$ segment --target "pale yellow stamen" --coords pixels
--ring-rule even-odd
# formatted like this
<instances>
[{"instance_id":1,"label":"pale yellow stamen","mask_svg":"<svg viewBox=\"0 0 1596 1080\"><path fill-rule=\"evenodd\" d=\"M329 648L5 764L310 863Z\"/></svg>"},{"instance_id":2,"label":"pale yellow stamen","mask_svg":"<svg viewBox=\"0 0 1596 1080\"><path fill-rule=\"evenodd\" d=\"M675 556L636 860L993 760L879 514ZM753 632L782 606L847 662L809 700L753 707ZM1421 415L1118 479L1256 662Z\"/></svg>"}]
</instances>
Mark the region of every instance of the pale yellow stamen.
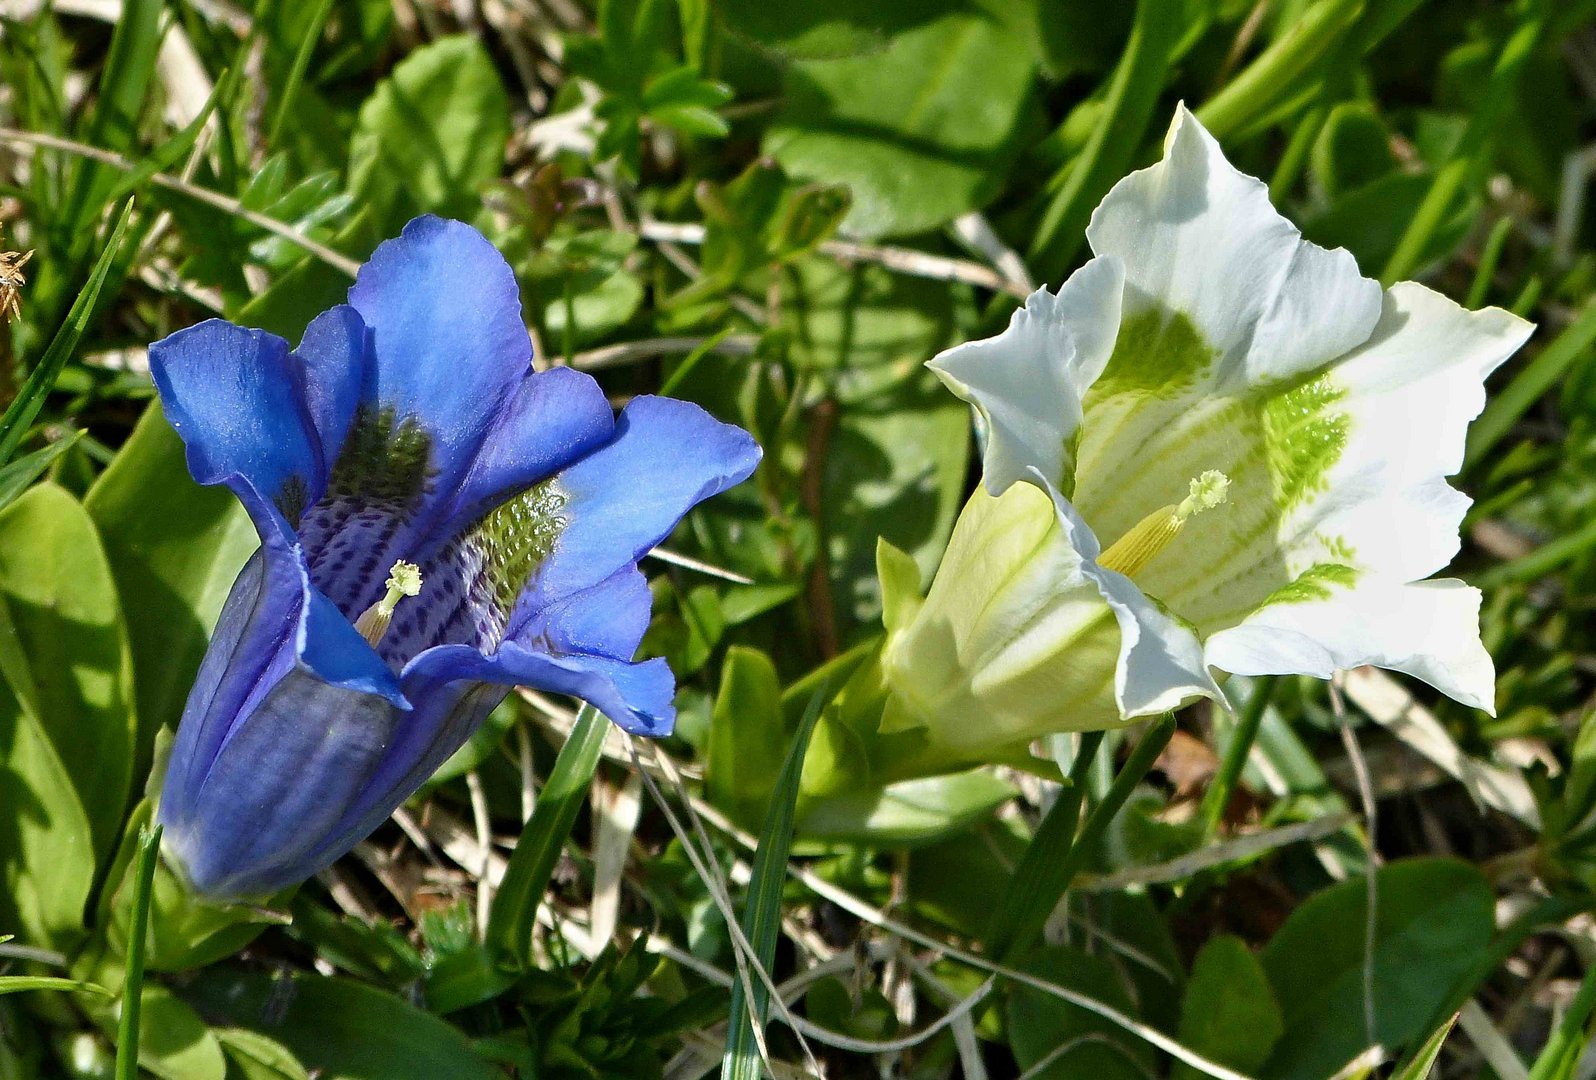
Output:
<instances>
[{"instance_id":1,"label":"pale yellow stamen","mask_svg":"<svg viewBox=\"0 0 1596 1080\"><path fill-rule=\"evenodd\" d=\"M1228 496L1229 478L1219 471L1209 469L1191 481L1189 495L1179 503L1166 506L1149 514L1106 550L1097 560L1100 566L1128 576L1134 576L1171 542L1190 518L1226 503Z\"/></svg>"},{"instance_id":2,"label":"pale yellow stamen","mask_svg":"<svg viewBox=\"0 0 1596 1080\"><path fill-rule=\"evenodd\" d=\"M355 628L374 647L379 643L389 627L394 610L401 598L417 596L422 588L422 577L418 566L401 560L394 563L386 583L387 591L383 598L363 612L355 622Z\"/></svg>"}]
</instances>

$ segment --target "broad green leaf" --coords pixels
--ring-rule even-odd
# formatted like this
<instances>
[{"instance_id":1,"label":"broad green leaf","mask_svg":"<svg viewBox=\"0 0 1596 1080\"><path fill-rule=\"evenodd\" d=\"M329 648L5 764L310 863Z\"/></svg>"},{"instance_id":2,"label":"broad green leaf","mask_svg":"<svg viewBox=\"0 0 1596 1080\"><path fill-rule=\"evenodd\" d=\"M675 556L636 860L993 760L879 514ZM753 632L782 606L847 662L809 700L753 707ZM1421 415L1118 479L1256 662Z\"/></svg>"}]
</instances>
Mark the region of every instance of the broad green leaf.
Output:
<instances>
[{"instance_id":1,"label":"broad green leaf","mask_svg":"<svg viewBox=\"0 0 1596 1080\"><path fill-rule=\"evenodd\" d=\"M886 845L929 843L980 821L1018 792L1011 784L987 772L977 771L901 782L882 789L846 792L805 800L799 823L800 835L811 840L855 841Z\"/></svg>"},{"instance_id":2,"label":"broad green leaf","mask_svg":"<svg viewBox=\"0 0 1596 1080\"><path fill-rule=\"evenodd\" d=\"M1179 1042L1196 1052L1250 1076L1262 1066L1282 1034L1283 1022L1280 1009L1262 966L1244 941L1234 935L1222 934L1209 939L1198 954L1186 989L1179 1031ZM1173 1075L1178 1080L1193 1080L1203 1074L1183 1063L1177 1063Z\"/></svg>"},{"instance_id":3,"label":"broad green leaf","mask_svg":"<svg viewBox=\"0 0 1596 1080\"><path fill-rule=\"evenodd\" d=\"M26 675L8 670L5 675L40 724L67 773L89 820L95 863L107 860L116 847L132 780L135 728L129 647L111 571L92 521L72 495L51 483L35 487L0 513L0 584L16 635L14 646L29 667Z\"/></svg>"},{"instance_id":4,"label":"broad green leaf","mask_svg":"<svg viewBox=\"0 0 1596 1080\"><path fill-rule=\"evenodd\" d=\"M1373 962L1373 1006L1376 1042L1394 1052L1427 1033L1426 1025L1454 983L1468 971L1475 956L1489 945L1494 931L1492 890L1478 869L1458 860L1425 858L1394 862L1378 870L1376 881L1378 899ZM1367 1047L1364 1028L1364 939L1367 911L1366 882L1351 879L1316 894L1296 910L1266 946L1260 959L1274 989L1284 1017L1284 1035L1262 1073L1278 1080L1308 1080L1330 1074Z\"/></svg>"},{"instance_id":5,"label":"broad green leaf","mask_svg":"<svg viewBox=\"0 0 1596 1080\"><path fill-rule=\"evenodd\" d=\"M30 942L63 949L82 941L85 908L97 864L89 821L71 775L31 703L32 693L12 689L31 678L7 604L0 592L0 689L0 924L21 929Z\"/></svg>"},{"instance_id":6,"label":"broad green leaf","mask_svg":"<svg viewBox=\"0 0 1596 1080\"><path fill-rule=\"evenodd\" d=\"M952 332L953 295L945 284L892 273L877 264L846 266L828 258L812 257L797 260L781 272L780 295L784 316L793 325L790 360L802 367L826 371L841 369L876 377L861 393L877 391L884 379L902 378L946 344ZM884 373L861 370L884 368L895 365Z\"/></svg>"},{"instance_id":7,"label":"broad green leaf","mask_svg":"<svg viewBox=\"0 0 1596 1080\"><path fill-rule=\"evenodd\" d=\"M989 15L956 13L895 35L883 52L864 56L796 62L787 71L783 111L766 136L765 147L793 177L849 187L853 201L843 229L864 236L904 235L929 230L987 202L996 193L1017 148L1021 119L1033 80L1034 62L1031 47Z\"/></svg>"},{"instance_id":8,"label":"broad green leaf","mask_svg":"<svg viewBox=\"0 0 1596 1080\"><path fill-rule=\"evenodd\" d=\"M711 720L705 790L711 801L751 828L757 822L770 796L781 767L783 745L788 736L781 706L781 686L774 664L766 654L750 647L734 646L727 651Z\"/></svg>"},{"instance_id":9,"label":"broad green leaf","mask_svg":"<svg viewBox=\"0 0 1596 1080\"><path fill-rule=\"evenodd\" d=\"M214 1029L213 1033L220 1043L230 1064L243 1080L310 1080L310 1074L292 1053L280 1043L264 1034L244 1028L231 1027Z\"/></svg>"},{"instance_id":10,"label":"broad green leaf","mask_svg":"<svg viewBox=\"0 0 1596 1080\"><path fill-rule=\"evenodd\" d=\"M312 1074L326 1080L500 1080L502 1075L473 1051L465 1036L452 1026L385 991L344 979L299 974L287 979L213 968L185 987L184 993L231 1026L258 1030L288 1050Z\"/></svg>"},{"instance_id":11,"label":"broad green leaf","mask_svg":"<svg viewBox=\"0 0 1596 1080\"><path fill-rule=\"evenodd\" d=\"M714 5L715 12L732 33L782 57L792 59L836 58L878 52L886 48L891 35L956 10L958 5L947 0L901 0L886 4L866 4L851 0L812 0L806 3L783 4L754 0L721 0Z\"/></svg>"},{"instance_id":12,"label":"broad green leaf","mask_svg":"<svg viewBox=\"0 0 1596 1080\"><path fill-rule=\"evenodd\" d=\"M943 390L928 371L915 371L890 391L841 408L829 441L823 480L823 514L832 583L839 615L873 626L880 614L882 601L876 562L878 540L883 538L914 557L923 581L931 578L962 502L970 444L969 410Z\"/></svg>"},{"instance_id":13,"label":"broad green leaf","mask_svg":"<svg viewBox=\"0 0 1596 1080\"><path fill-rule=\"evenodd\" d=\"M446 37L411 52L378 87L361 108L350 148L350 190L358 203L369 206L384 234L394 235L412 216L428 212L469 219L480 204L479 188L499 174L510 129L509 101L496 69L485 48L471 36Z\"/></svg>"},{"instance_id":14,"label":"broad green leaf","mask_svg":"<svg viewBox=\"0 0 1596 1080\"><path fill-rule=\"evenodd\" d=\"M114 461L87 494L84 505L99 530L128 621L142 753L147 755L156 728L163 725L175 728L213 626L232 583L258 542L254 529L234 496L222 487L200 487L188 475L182 443L166 421L158 405L152 403Z\"/></svg>"},{"instance_id":15,"label":"broad green leaf","mask_svg":"<svg viewBox=\"0 0 1596 1080\"><path fill-rule=\"evenodd\" d=\"M1031 1074L1035 1080L1078 1080L1084 1076L1099 1080L1144 1080L1153 1067L1151 1048L1108 1021L1080 1007L1028 986L1016 986L1009 999L1007 1013L1009 1042L1021 1070L1037 1068L1046 1058L1048 1065ZM1027 972L1081 993L1130 1016L1137 1013L1113 965L1103 958L1069 947L1054 946L1035 949L1016 965ZM1072 1048L1061 1054L1056 1052L1069 1044Z\"/></svg>"},{"instance_id":16,"label":"broad green leaf","mask_svg":"<svg viewBox=\"0 0 1596 1080\"><path fill-rule=\"evenodd\" d=\"M226 1080L227 1064L219 1041L194 1008L162 985L145 982L140 997L140 1025L138 1041L138 1068L162 1080ZM119 1004L99 1004L97 999L83 999L95 1002L86 1009L93 1022L109 1037L115 1038L121 1010ZM110 964L99 973L117 983L121 980L120 969Z\"/></svg>"}]
</instances>

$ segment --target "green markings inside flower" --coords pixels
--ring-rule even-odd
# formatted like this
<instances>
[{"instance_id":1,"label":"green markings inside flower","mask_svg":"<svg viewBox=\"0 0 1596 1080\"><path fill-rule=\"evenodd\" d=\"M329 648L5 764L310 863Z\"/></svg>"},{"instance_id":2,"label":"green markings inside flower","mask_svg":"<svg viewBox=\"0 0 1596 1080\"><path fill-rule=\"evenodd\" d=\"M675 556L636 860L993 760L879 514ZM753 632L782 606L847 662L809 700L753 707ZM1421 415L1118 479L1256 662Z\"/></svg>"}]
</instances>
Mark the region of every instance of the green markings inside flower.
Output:
<instances>
[{"instance_id":1,"label":"green markings inside flower","mask_svg":"<svg viewBox=\"0 0 1596 1080\"><path fill-rule=\"evenodd\" d=\"M467 536L466 542L479 548L484 558L484 568L492 584L494 601L507 619L520 593L552 551L567 522L562 512L568 498L552 478L537 484L504 503L485 517Z\"/></svg>"},{"instance_id":2,"label":"green markings inside flower","mask_svg":"<svg viewBox=\"0 0 1596 1080\"><path fill-rule=\"evenodd\" d=\"M366 503L396 507L408 506L425 492L431 466L432 449L430 437L415 417L399 417L391 406L374 407L363 404L357 410L342 449L330 472L326 498L354 498Z\"/></svg>"}]
</instances>

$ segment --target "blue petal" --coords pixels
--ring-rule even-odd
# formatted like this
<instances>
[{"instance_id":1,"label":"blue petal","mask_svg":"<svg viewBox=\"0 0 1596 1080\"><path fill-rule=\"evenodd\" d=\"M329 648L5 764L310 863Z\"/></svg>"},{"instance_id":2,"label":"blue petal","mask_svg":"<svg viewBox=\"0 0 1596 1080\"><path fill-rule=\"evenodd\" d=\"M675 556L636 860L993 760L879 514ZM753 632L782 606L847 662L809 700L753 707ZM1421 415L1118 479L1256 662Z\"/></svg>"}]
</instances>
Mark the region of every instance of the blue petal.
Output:
<instances>
[{"instance_id":1,"label":"blue petal","mask_svg":"<svg viewBox=\"0 0 1596 1080\"><path fill-rule=\"evenodd\" d=\"M500 407L471 468L446 507L435 510L434 535L441 540L452 537L509 494L533 485L613 437L615 425L613 412L604 393L592 377L569 368L557 368L541 373L526 372Z\"/></svg>"},{"instance_id":2,"label":"blue petal","mask_svg":"<svg viewBox=\"0 0 1596 1080\"><path fill-rule=\"evenodd\" d=\"M299 366L280 337L213 319L171 335L149 347L151 369L168 420L185 442L189 469L199 484L225 484L236 493L259 525L276 509L291 518L321 494L325 475L322 450L306 407Z\"/></svg>"},{"instance_id":3,"label":"blue petal","mask_svg":"<svg viewBox=\"0 0 1596 1080\"><path fill-rule=\"evenodd\" d=\"M746 479L756 468L762 451L742 429L719 422L695 404L666 398L644 396L632 399L618 420L614 440L558 474L557 483L566 500L561 512L566 522L549 559L543 564L521 606L534 612L558 599L598 583L637 560L666 537L692 506Z\"/></svg>"},{"instance_id":4,"label":"blue petal","mask_svg":"<svg viewBox=\"0 0 1596 1080\"><path fill-rule=\"evenodd\" d=\"M267 895L317 872L316 854L331 831L355 806L370 776L381 767L397 728L410 720L382 698L332 686L297 669L276 682L244 717L215 758L203 782L174 798L164 793L159 816L166 829L165 845L197 892L216 900L247 899Z\"/></svg>"},{"instance_id":5,"label":"blue petal","mask_svg":"<svg viewBox=\"0 0 1596 1080\"><path fill-rule=\"evenodd\" d=\"M332 459L343 445L361 399L369 353L368 331L358 312L348 305L338 305L319 315L307 326L297 352L303 366L307 407L327 458Z\"/></svg>"},{"instance_id":6,"label":"blue petal","mask_svg":"<svg viewBox=\"0 0 1596 1080\"><path fill-rule=\"evenodd\" d=\"M465 223L425 215L410 222L399 237L381 244L360 272L348 298L371 332L372 361L365 366L363 401L393 410L396 417L414 419L430 434L439 489L446 489L467 470L500 405L514 390L531 365L531 341L522 319L518 286L509 265L487 239Z\"/></svg>"},{"instance_id":7,"label":"blue petal","mask_svg":"<svg viewBox=\"0 0 1596 1080\"><path fill-rule=\"evenodd\" d=\"M524 624L514 631L514 638L522 643L543 642L545 650L558 654L588 654L628 661L632 659L647 629L651 617L652 597L645 576L635 565L629 565L599 584L564 598L528 616Z\"/></svg>"},{"instance_id":8,"label":"blue petal","mask_svg":"<svg viewBox=\"0 0 1596 1080\"><path fill-rule=\"evenodd\" d=\"M490 657L466 645L446 645L427 650L407 666L403 681L407 695L415 701L452 680L465 679L508 686L527 686L578 698L591 704L624 729L637 734L660 736L669 734L674 724L674 677L663 658L633 664L613 657L583 654L557 655L531 648L518 641L507 641Z\"/></svg>"}]
</instances>

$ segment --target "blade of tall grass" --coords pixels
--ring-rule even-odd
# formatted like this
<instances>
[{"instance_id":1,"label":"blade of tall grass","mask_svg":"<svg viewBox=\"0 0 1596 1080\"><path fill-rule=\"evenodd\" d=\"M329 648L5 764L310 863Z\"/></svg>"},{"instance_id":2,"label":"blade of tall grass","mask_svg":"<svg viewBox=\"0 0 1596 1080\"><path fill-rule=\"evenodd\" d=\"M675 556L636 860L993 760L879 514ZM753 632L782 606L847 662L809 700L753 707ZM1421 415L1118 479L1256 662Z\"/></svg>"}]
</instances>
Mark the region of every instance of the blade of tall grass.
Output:
<instances>
[{"instance_id":1,"label":"blade of tall grass","mask_svg":"<svg viewBox=\"0 0 1596 1080\"><path fill-rule=\"evenodd\" d=\"M1007 888L1003 890L988 925L985 942L988 952L995 956L1005 955L1027 926L1043 924L1056 905L1062 890L1060 875L1074 841L1087 777L1103 737L1101 732L1083 733L1066 785L1043 818Z\"/></svg>"},{"instance_id":2,"label":"blade of tall grass","mask_svg":"<svg viewBox=\"0 0 1596 1080\"><path fill-rule=\"evenodd\" d=\"M83 288L79 293L64 321L17 396L0 419L0 464L10 460L54 385L64 365L86 329L93 314L100 291L117 255L133 206L131 200L123 206L112 231Z\"/></svg>"},{"instance_id":3,"label":"blade of tall grass","mask_svg":"<svg viewBox=\"0 0 1596 1080\"><path fill-rule=\"evenodd\" d=\"M1126 48L1109 84L1101 116L1081 153L1069 162L1031 244L1027 262L1043 280L1061 280L1084 238L1084 227L1097 203L1134 160L1166 79L1171 51L1181 35L1183 23L1179 6L1160 0L1140 0Z\"/></svg>"},{"instance_id":4,"label":"blade of tall grass","mask_svg":"<svg viewBox=\"0 0 1596 1080\"><path fill-rule=\"evenodd\" d=\"M47 446L0 467L0 510L8 505L20 495L59 457L82 437L83 433L79 431L57 440Z\"/></svg>"},{"instance_id":5,"label":"blade of tall grass","mask_svg":"<svg viewBox=\"0 0 1596 1080\"><path fill-rule=\"evenodd\" d=\"M825 686L814 694L790 745L772 796L753 866L742 926L764 970L772 968L780 925L782 893L793 832L800 779L808 744L826 698ZM722 1069L724 1080L760 1080L762 1065L753 1028L764 1026L769 1006L769 992L762 984L754 983L751 996L745 995L742 979L733 983L728 1034Z\"/></svg>"},{"instance_id":6,"label":"blade of tall grass","mask_svg":"<svg viewBox=\"0 0 1596 1080\"><path fill-rule=\"evenodd\" d=\"M1587 304L1574 321L1547 345L1498 392L1492 395L1485 409L1468 430L1463 467L1468 469L1476 465L1509 434L1513 426L1542 397L1551 390L1576 362L1586 356L1592 344L1596 342L1596 301Z\"/></svg>"},{"instance_id":7,"label":"blade of tall grass","mask_svg":"<svg viewBox=\"0 0 1596 1080\"><path fill-rule=\"evenodd\" d=\"M1585 1029L1596 1005L1596 965L1587 972L1577 992L1530 1071L1530 1080L1568 1080L1575 1075L1576 1069L1589 1044Z\"/></svg>"},{"instance_id":8,"label":"blade of tall grass","mask_svg":"<svg viewBox=\"0 0 1596 1080\"><path fill-rule=\"evenodd\" d=\"M521 968L533 968L532 937L538 910L563 846L587 797L610 722L593 707L584 704L515 847L491 910L484 941L507 961Z\"/></svg>"},{"instance_id":9,"label":"blade of tall grass","mask_svg":"<svg viewBox=\"0 0 1596 1080\"><path fill-rule=\"evenodd\" d=\"M162 830L161 825L141 830L138 853L138 870L134 885L116 1056L115 1080L137 1080L139 1052L140 1017L151 895Z\"/></svg>"},{"instance_id":10,"label":"blade of tall grass","mask_svg":"<svg viewBox=\"0 0 1596 1080\"><path fill-rule=\"evenodd\" d=\"M161 35L162 0L126 0L116 22L93 113L85 134L89 144L122 152L134 147L138 122L155 70ZM58 222L65 236L85 235L109 198L111 178L99 164L84 163L78 172L67 206ZM76 266L79 249L75 248L73 262Z\"/></svg>"}]
</instances>

